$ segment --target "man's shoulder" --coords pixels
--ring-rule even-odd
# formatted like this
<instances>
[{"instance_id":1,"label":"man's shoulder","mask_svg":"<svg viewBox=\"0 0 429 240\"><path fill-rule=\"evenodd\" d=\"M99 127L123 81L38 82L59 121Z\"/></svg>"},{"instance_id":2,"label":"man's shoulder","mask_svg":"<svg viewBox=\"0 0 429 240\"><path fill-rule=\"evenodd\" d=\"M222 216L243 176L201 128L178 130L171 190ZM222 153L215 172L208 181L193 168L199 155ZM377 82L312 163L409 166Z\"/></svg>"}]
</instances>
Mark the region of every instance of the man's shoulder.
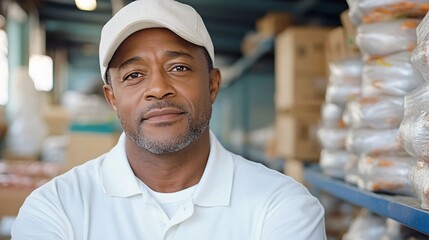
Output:
<instances>
[{"instance_id":1,"label":"man's shoulder","mask_svg":"<svg viewBox=\"0 0 429 240\"><path fill-rule=\"evenodd\" d=\"M103 155L95 159L90 160L80 165L76 166L57 176L38 188L31 194L33 197L37 196L41 197L46 196L54 197L54 195L60 196L64 196L70 193L77 194L76 190L80 191L86 188L93 186L98 180L99 176L98 171L98 167L103 159Z\"/></svg>"},{"instance_id":2,"label":"man's shoulder","mask_svg":"<svg viewBox=\"0 0 429 240\"><path fill-rule=\"evenodd\" d=\"M282 173L267 167L262 164L250 161L239 157L235 157L235 164L232 197L231 205L237 206L241 209L251 209L252 213L265 215L271 209L275 208L286 215L289 213L291 208L300 208L304 205L308 208L310 208L317 212L321 211L321 207L317 200L307 189L304 185L296 181L292 178Z\"/></svg>"},{"instance_id":3,"label":"man's shoulder","mask_svg":"<svg viewBox=\"0 0 429 240\"><path fill-rule=\"evenodd\" d=\"M234 158L235 166L235 174L234 179L236 179L237 184L254 189L254 191L264 192L268 193L277 192L287 192L289 196L296 194L308 194L308 192L304 186L296 181L292 178L276 170L270 168L266 166L261 163L255 162L244 158L236 154Z\"/></svg>"},{"instance_id":4,"label":"man's shoulder","mask_svg":"<svg viewBox=\"0 0 429 240\"><path fill-rule=\"evenodd\" d=\"M233 154L235 169L237 173L240 173L247 177L251 176L255 177L251 177L256 181L267 180L273 180L273 179L281 181L289 180L289 177L280 172L270 168L265 165L265 164L247 159L242 156Z\"/></svg>"}]
</instances>

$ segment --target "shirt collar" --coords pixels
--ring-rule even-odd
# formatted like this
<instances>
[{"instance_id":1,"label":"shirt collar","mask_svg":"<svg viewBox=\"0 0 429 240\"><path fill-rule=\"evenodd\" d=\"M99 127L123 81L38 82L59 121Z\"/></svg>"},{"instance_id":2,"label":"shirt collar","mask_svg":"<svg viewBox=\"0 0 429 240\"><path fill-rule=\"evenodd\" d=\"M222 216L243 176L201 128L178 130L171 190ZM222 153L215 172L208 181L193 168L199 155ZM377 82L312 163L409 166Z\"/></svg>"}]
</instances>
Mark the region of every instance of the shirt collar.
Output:
<instances>
[{"instance_id":1,"label":"shirt collar","mask_svg":"<svg viewBox=\"0 0 429 240\"><path fill-rule=\"evenodd\" d=\"M225 149L223 147L217 139L215 135L210 130L210 152L206 167L202 177L194 193L193 198L194 203L200 206L228 206L230 202L233 179L233 172L234 168L233 163L232 154Z\"/></svg>"},{"instance_id":2,"label":"shirt collar","mask_svg":"<svg viewBox=\"0 0 429 240\"><path fill-rule=\"evenodd\" d=\"M138 194L141 194L141 190L138 181L135 176L133 172L126 156L125 149L125 133L122 133L119 139L117 144L113 147L111 151L106 154L105 158L102 162L100 168L101 181L105 191L107 195L118 197L127 197Z\"/></svg>"},{"instance_id":3,"label":"shirt collar","mask_svg":"<svg viewBox=\"0 0 429 240\"><path fill-rule=\"evenodd\" d=\"M232 154L225 149L223 147L217 139L215 135L210 130L210 154L202 177L193 195L193 202L200 206L228 206L230 202L233 178L233 163ZM122 197L127 197L142 193L139 183L132 170L127 159L125 151L125 133L122 133L116 146L111 151L106 154L105 158L100 167L100 172L102 184L106 193L111 196Z\"/></svg>"}]
</instances>

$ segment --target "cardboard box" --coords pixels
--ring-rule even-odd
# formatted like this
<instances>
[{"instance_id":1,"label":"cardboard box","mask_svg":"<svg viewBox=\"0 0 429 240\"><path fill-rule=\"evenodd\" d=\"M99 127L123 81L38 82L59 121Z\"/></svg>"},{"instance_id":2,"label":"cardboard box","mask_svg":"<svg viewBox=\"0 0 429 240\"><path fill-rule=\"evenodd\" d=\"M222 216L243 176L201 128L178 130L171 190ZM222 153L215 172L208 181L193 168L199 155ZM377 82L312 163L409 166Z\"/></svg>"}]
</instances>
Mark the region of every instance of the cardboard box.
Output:
<instances>
[{"instance_id":1,"label":"cardboard box","mask_svg":"<svg viewBox=\"0 0 429 240\"><path fill-rule=\"evenodd\" d=\"M317 138L317 133L320 117L320 112L292 112L290 113L277 113L275 122L276 126L276 136L277 142L276 147L278 155L287 158L311 162L318 161L319 159L321 148Z\"/></svg>"},{"instance_id":2,"label":"cardboard box","mask_svg":"<svg viewBox=\"0 0 429 240\"><path fill-rule=\"evenodd\" d=\"M20 208L24 202L26 198L34 189L32 188L26 188L6 187L0 187L0 221L2 217L9 216L17 216L18 213Z\"/></svg>"},{"instance_id":3,"label":"cardboard box","mask_svg":"<svg viewBox=\"0 0 429 240\"><path fill-rule=\"evenodd\" d=\"M120 135L117 133L108 133L86 132L69 132L69 144L66 151L66 155L65 170L67 170L86 162L86 161L94 159L107 152L110 151L113 146L116 145Z\"/></svg>"},{"instance_id":4,"label":"cardboard box","mask_svg":"<svg viewBox=\"0 0 429 240\"><path fill-rule=\"evenodd\" d=\"M326 43L329 33L332 28L322 27L291 27L288 28L277 36L275 42L275 62L276 74L282 75L283 72L309 72L315 74L327 74L326 51Z\"/></svg>"},{"instance_id":5,"label":"cardboard box","mask_svg":"<svg viewBox=\"0 0 429 240\"><path fill-rule=\"evenodd\" d=\"M47 125L48 129L48 135L62 135L67 133L68 131L71 118L70 114L64 107L56 105L52 105L47 107L46 107L43 112L43 116L44 120Z\"/></svg>"},{"instance_id":6,"label":"cardboard box","mask_svg":"<svg viewBox=\"0 0 429 240\"><path fill-rule=\"evenodd\" d=\"M277 111L287 111L298 108L320 108L325 97L327 82L327 73L328 65L326 59L326 44L329 32L332 28L318 27L291 27L279 34L276 39L275 46L275 103Z\"/></svg>"},{"instance_id":7,"label":"cardboard box","mask_svg":"<svg viewBox=\"0 0 429 240\"><path fill-rule=\"evenodd\" d=\"M20 155L11 151L7 148L5 148L2 153L2 157L4 160L19 161L36 161L40 159L38 155Z\"/></svg>"},{"instance_id":8,"label":"cardboard box","mask_svg":"<svg viewBox=\"0 0 429 240\"><path fill-rule=\"evenodd\" d=\"M293 24L293 15L283 12L269 12L266 14L261 18L257 20L256 25L255 23L257 32L261 33L266 36L274 36L285 30L285 29Z\"/></svg>"},{"instance_id":9,"label":"cardboard box","mask_svg":"<svg viewBox=\"0 0 429 240\"><path fill-rule=\"evenodd\" d=\"M305 167L305 162L296 159L290 158L292 159L286 159L285 164L284 162L283 173L286 175L291 177L298 182L305 185L307 187L308 187L306 182L305 179L304 173Z\"/></svg>"},{"instance_id":10,"label":"cardboard box","mask_svg":"<svg viewBox=\"0 0 429 240\"><path fill-rule=\"evenodd\" d=\"M343 27L338 27L332 30L331 30L329 34L326 48L326 52L327 62L331 63L354 57L358 57L360 56L360 52L358 51L354 51L346 46L346 38L345 31Z\"/></svg>"},{"instance_id":11,"label":"cardboard box","mask_svg":"<svg viewBox=\"0 0 429 240\"><path fill-rule=\"evenodd\" d=\"M327 62L330 63L336 62L344 59L347 58L346 53L347 52L345 42L344 28L342 27L338 27L332 30L331 30L329 35L328 38L327 44L326 51Z\"/></svg>"},{"instance_id":12,"label":"cardboard box","mask_svg":"<svg viewBox=\"0 0 429 240\"><path fill-rule=\"evenodd\" d=\"M328 80L326 75L321 73L319 74L308 72L299 72L289 71L284 68L276 67L275 86L275 105L276 111L289 111L298 108L305 111L315 111L320 112L320 109L325 99L326 88Z\"/></svg>"}]
</instances>

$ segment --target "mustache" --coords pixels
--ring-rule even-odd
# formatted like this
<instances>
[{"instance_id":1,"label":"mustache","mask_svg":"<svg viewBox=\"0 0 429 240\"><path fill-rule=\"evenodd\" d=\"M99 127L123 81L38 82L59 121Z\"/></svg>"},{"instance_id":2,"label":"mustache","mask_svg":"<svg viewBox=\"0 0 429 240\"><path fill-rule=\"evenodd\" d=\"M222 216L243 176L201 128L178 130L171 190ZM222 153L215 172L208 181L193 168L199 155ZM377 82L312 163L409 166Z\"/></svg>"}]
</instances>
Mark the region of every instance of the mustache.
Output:
<instances>
[{"instance_id":1,"label":"mustache","mask_svg":"<svg viewBox=\"0 0 429 240\"><path fill-rule=\"evenodd\" d=\"M180 110L186 114L189 112L187 107L171 102L163 100L164 101L158 101L150 105L140 113L138 121L140 122L143 121L145 115L150 111L154 109L171 108L175 108Z\"/></svg>"}]
</instances>

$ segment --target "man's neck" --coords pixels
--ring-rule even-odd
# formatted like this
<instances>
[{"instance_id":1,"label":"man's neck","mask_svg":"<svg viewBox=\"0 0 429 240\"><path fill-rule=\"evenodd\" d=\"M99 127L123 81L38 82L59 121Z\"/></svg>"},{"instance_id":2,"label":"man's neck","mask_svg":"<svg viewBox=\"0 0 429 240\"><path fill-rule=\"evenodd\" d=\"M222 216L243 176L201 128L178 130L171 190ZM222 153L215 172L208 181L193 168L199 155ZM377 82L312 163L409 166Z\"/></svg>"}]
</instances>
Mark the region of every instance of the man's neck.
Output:
<instances>
[{"instance_id":1,"label":"man's neck","mask_svg":"<svg viewBox=\"0 0 429 240\"><path fill-rule=\"evenodd\" d=\"M132 140L126 138L126 150L128 160L135 175L154 191L161 192L176 192L194 185L200 181L208 159L210 150L210 146L209 131L205 131L199 138L184 149L174 153L157 155L146 151L137 146Z\"/></svg>"}]
</instances>

